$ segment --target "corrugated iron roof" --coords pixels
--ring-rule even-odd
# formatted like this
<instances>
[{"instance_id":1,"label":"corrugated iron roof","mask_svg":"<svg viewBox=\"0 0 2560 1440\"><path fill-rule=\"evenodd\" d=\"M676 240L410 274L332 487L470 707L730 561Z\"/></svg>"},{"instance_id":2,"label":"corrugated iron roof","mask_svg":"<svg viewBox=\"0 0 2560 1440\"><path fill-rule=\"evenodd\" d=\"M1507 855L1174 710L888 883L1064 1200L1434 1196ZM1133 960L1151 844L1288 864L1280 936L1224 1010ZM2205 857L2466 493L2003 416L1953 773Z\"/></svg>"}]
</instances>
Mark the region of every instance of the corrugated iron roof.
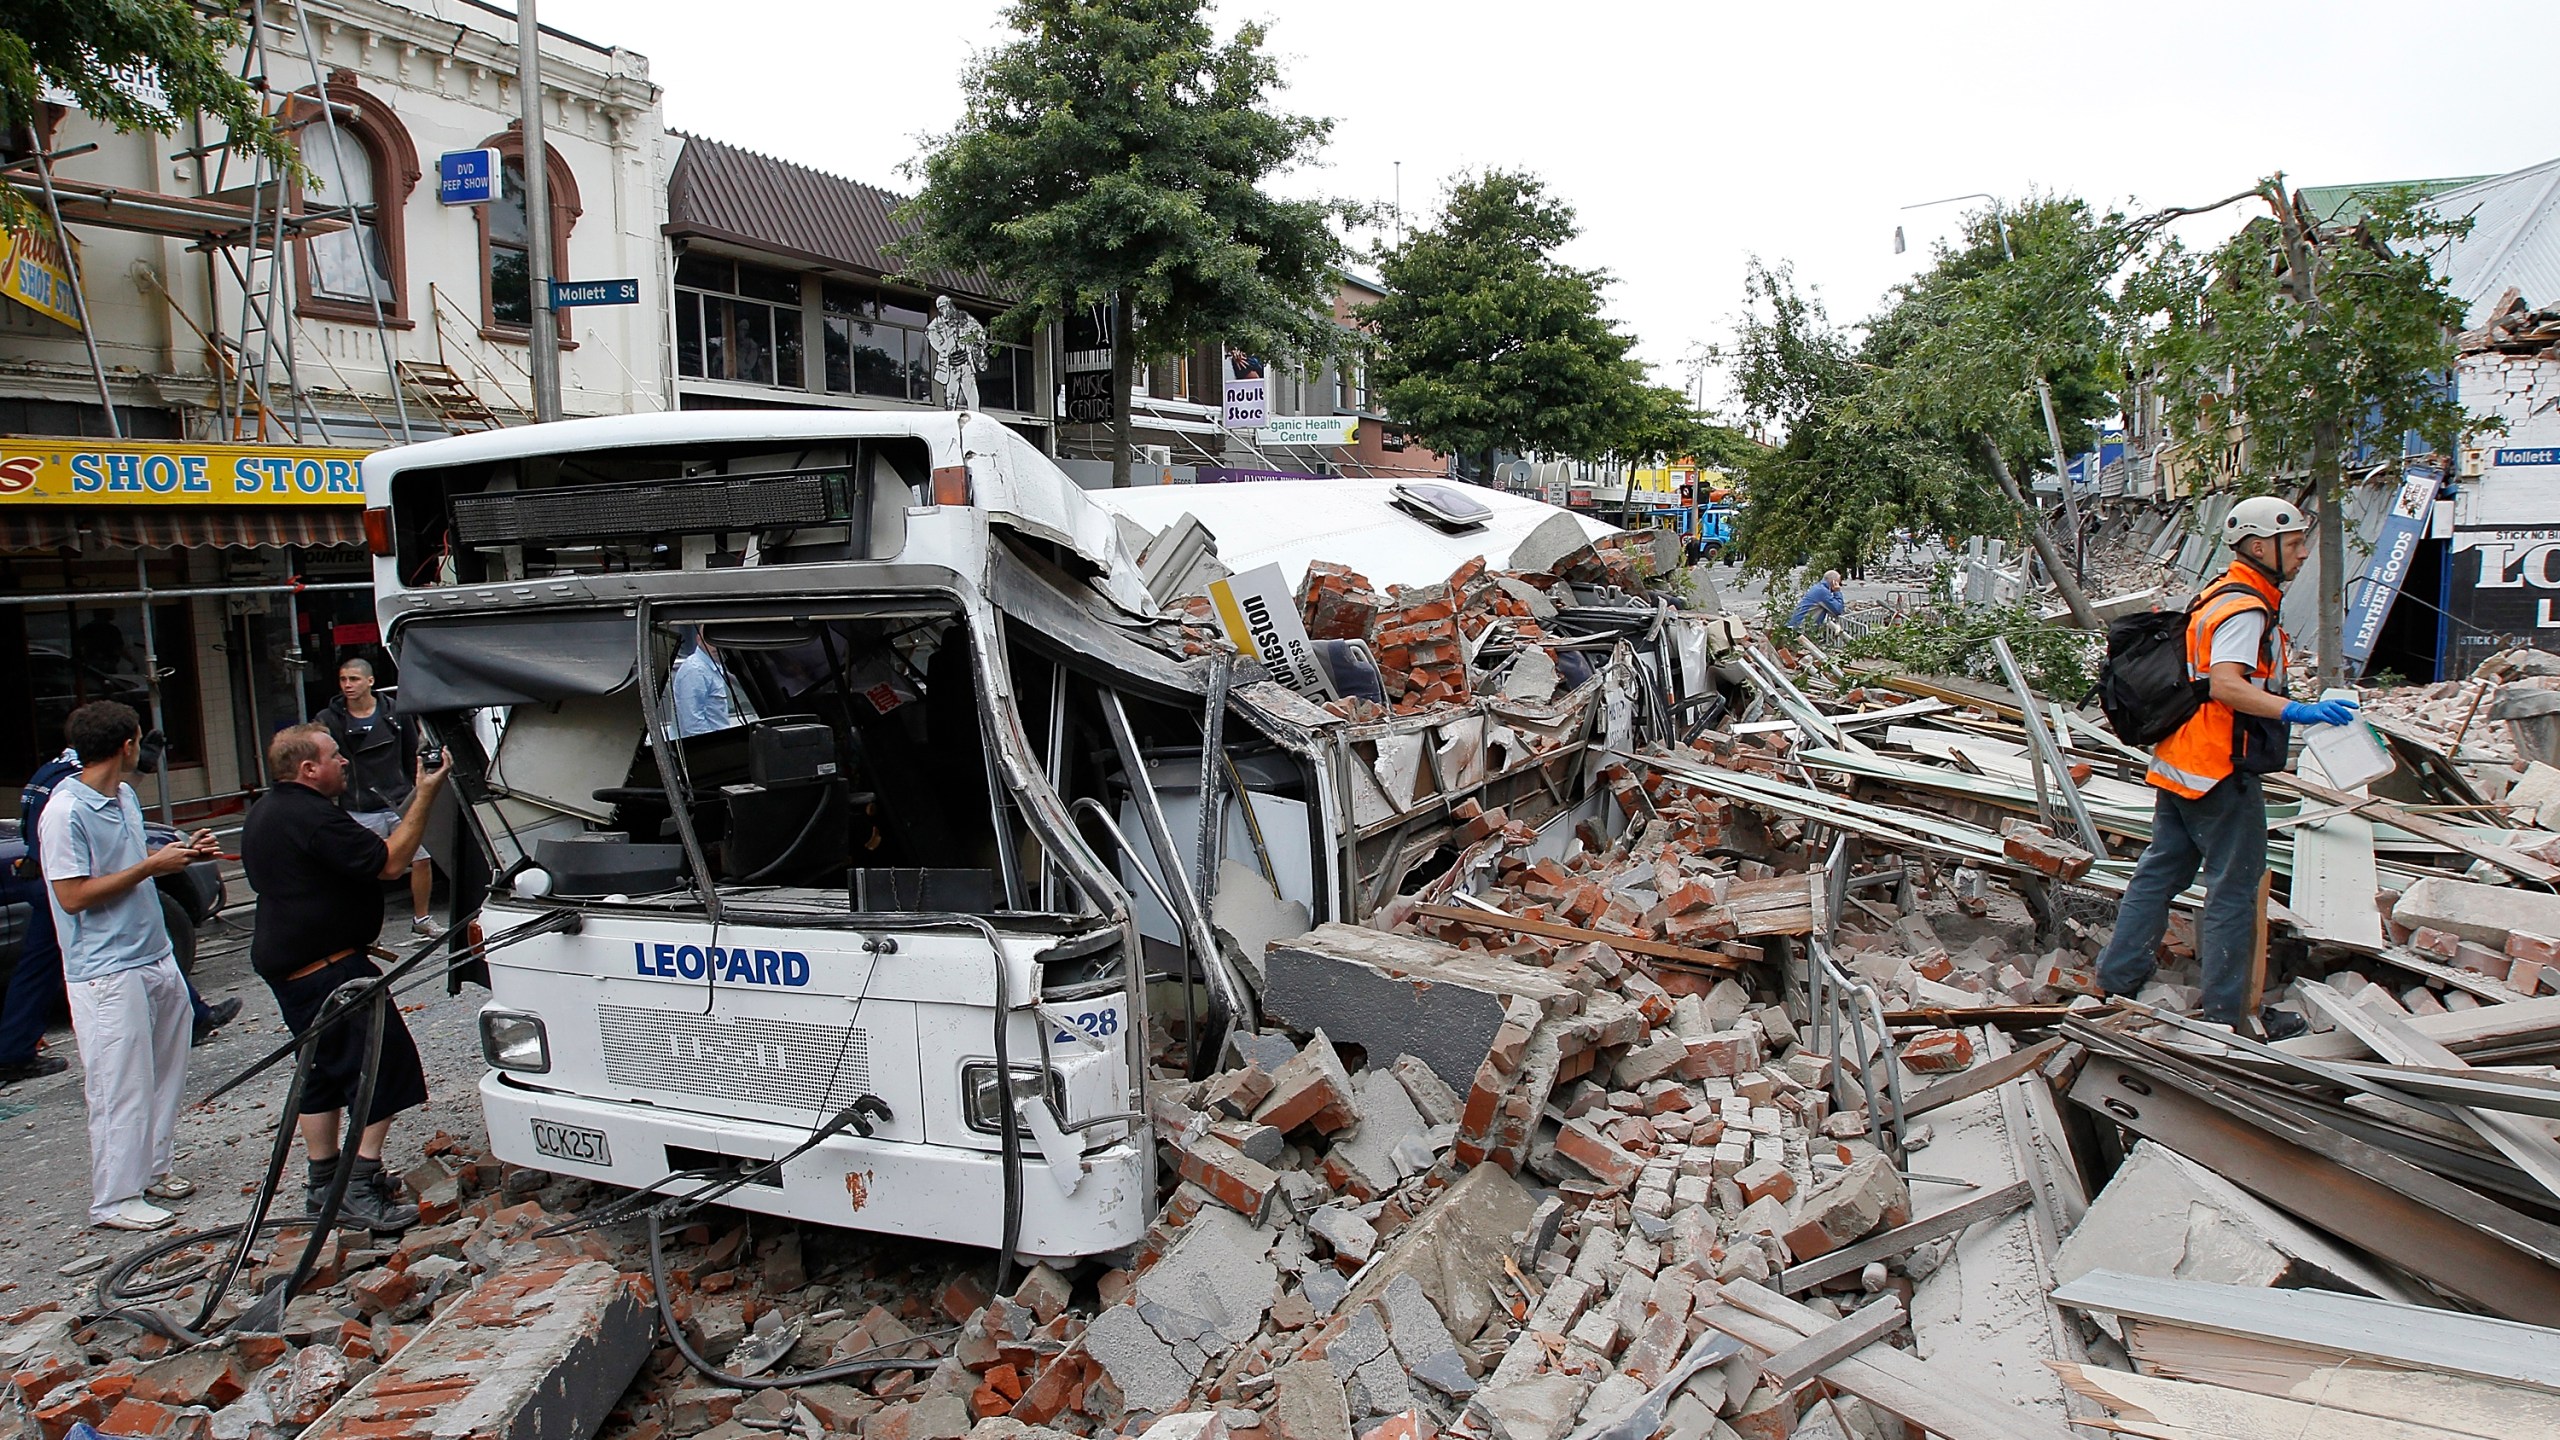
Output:
<instances>
[{"instance_id":1,"label":"corrugated iron roof","mask_svg":"<svg viewBox=\"0 0 2560 1440\"><path fill-rule=\"evenodd\" d=\"M2323 225L2356 223L2365 217L2374 201L2387 191L2403 189L2414 190L2422 197L2430 197L2493 178L2485 175L2465 176L2301 187L2297 192L2306 202L2316 223Z\"/></svg>"},{"instance_id":2,"label":"corrugated iron roof","mask_svg":"<svg viewBox=\"0 0 2560 1440\"><path fill-rule=\"evenodd\" d=\"M886 277L900 276L921 285L1001 304L1010 301L987 277L936 270L908 271L891 252L892 243L911 232L893 213L906 197L879 188L700 136L686 136L669 182L667 234L712 239L809 263Z\"/></svg>"},{"instance_id":3,"label":"corrugated iron roof","mask_svg":"<svg viewBox=\"0 0 2560 1440\"><path fill-rule=\"evenodd\" d=\"M2540 306L2560 302L2560 158L2454 190L2434 199L2433 208L2449 218L2471 218L2474 226L2467 236L2448 243L2435 262L2454 293L2468 305L2468 326L2484 325L2488 308L2510 285L2520 289L2528 305Z\"/></svg>"}]
</instances>

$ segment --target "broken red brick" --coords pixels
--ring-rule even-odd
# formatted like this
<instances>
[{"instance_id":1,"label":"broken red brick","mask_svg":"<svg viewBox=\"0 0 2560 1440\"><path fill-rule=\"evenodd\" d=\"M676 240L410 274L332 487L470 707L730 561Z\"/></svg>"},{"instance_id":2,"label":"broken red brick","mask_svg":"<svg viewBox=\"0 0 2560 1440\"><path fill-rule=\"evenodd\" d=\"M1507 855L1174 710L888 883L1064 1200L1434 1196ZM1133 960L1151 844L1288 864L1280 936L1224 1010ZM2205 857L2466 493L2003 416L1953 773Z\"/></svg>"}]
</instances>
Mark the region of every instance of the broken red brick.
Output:
<instances>
[{"instance_id":1,"label":"broken red brick","mask_svg":"<svg viewBox=\"0 0 2560 1440\"><path fill-rule=\"evenodd\" d=\"M1273 1092L1251 1118L1287 1133L1305 1125L1321 1133L1330 1133L1354 1122L1359 1117L1347 1071L1320 1029L1303 1049L1273 1073Z\"/></svg>"},{"instance_id":2,"label":"broken red brick","mask_svg":"<svg viewBox=\"0 0 2560 1440\"><path fill-rule=\"evenodd\" d=\"M2078 879L2089 871L2095 859L2091 852L2027 822L2011 820L2003 828L2003 853L2045 874L2068 880Z\"/></svg>"},{"instance_id":3,"label":"broken red brick","mask_svg":"<svg viewBox=\"0 0 2560 1440\"><path fill-rule=\"evenodd\" d=\"M1197 1184L1224 1205L1258 1224L1263 1219L1278 1183L1278 1174L1217 1138L1205 1137L1177 1151L1177 1168L1183 1178Z\"/></svg>"},{"instance_id":4,"label":"broken red brick","mask_svg":"<svg viewBox=\"0 0 2560 1440\"><path fill-rule=\"evenodd\" d=\"M1932 1074L1959 1072L1969 1067L1975 1058L1972 1042L1960 1029L1937 1029L1924 1032L1903 1044L1901 1056L1904 1066L1915 1073Z\"/></svg>"},{"instance_id":5,"label":"broken red brick","mask_svg":"<svg viewBox=\"0 0 2560 1440\"><path fill-rule=\"evenodd\" d=\"M1611 1191L1622 1190L1633 1184L1641 1168L1640 1162L1584 1119L1574 1119L1562 1125L1555 1143L1556 1153L1578 1165Z\"/></svg>"},{"instance_id":6,"label":"broken red brick","mask_svg":"<svg viewBox=\"0 0 2560 1440\"><path fill-rule=\"evenodd\" d=\"M2452 932L2421 926L2413 931L2407 943L2419 952L2449 961L2455 960L2460 954L2461 938Z\"/></svg>"}]
</instances>

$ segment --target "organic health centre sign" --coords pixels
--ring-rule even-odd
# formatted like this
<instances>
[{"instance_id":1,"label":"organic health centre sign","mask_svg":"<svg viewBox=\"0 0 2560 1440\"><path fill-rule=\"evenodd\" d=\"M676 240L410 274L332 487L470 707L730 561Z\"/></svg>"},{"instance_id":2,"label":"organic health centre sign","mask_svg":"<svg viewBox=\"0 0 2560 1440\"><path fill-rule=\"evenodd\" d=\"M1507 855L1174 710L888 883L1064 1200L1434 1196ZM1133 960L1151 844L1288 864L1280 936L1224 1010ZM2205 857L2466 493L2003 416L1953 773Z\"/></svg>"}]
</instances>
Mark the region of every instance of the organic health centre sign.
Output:
<instances>
[{"instance_id":1,"label":"organic health centre sign","mask_svg":"<svg viewBox=\"0 0 2560 1440\"><path fill-rule=\"evenodd\" d=\"M98 505L363 504L359 466L366 450L307 446L208 445L171 442L122 442L91 439L0 438L0 504Z\"/></svg>"}]
</instances>

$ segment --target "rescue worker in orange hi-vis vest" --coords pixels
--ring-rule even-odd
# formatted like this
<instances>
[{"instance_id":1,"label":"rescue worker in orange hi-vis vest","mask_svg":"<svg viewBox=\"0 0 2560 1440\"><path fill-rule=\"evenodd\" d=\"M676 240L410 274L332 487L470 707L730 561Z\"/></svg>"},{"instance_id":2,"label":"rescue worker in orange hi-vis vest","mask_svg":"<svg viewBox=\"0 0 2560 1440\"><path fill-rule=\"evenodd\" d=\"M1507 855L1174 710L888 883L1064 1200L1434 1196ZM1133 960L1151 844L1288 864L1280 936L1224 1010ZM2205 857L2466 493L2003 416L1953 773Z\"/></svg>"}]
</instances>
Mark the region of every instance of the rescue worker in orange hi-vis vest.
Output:
<instances>
[{"instance_id":1,"label":"rescue worker in orange hi-vis vest","mask_svg":"<svg viewBox=\"0 0 2560 1440\"><path fill-rule=\"evenodd\" d=\"M2150 843L2140 858L2097 968L2099 983L2110 996L2133 996L2153 975L2172 900L2201 875L2207 896L2196 928L2205 1020L2280 1039L2306 1030L2302 1017L2270 1007L2248 1016L2259 890L2267 859L2267 818L2261 775L2285 767L2292 724L2351 724L2356 706L2350 699L2296 702L2287 696L2287 641L2277 622L2283 586L2301 570L2309 549L2311 522L2296 505L2275 496L2258 496L2235 504L2222 528L2233 557L2229 570L2203 591L2192 610L2185 638L2189 678L2208 682L2207 699L2182 726L2155 746L2146 779L2159 790Z\"/></svg>"}]
</instances>

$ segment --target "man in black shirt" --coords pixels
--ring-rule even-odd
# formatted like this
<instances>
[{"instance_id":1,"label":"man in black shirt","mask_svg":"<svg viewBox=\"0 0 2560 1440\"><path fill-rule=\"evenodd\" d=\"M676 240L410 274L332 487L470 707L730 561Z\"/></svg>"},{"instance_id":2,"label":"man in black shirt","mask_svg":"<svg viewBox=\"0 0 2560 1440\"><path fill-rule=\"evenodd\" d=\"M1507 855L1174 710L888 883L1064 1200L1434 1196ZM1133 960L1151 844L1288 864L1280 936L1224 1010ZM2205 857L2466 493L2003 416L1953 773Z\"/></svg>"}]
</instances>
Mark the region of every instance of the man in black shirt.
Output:
<instances>
[{"instance_id":1,"label":"man in black shirt","mask_svg":"<svg viewBox=\"0 0 2560 1440\"><path fill-rule=\"evenodd\" d=\"M345 983L381 974L368 955L382 925L381 882L406 875L448 767L418 768L406 812L387 838L373 833L335 802L348 784L348 763L326 725L311 723L283 729L268 746L269 772L277 782L249 811L240 844L244 871L259 900L251 947L252 966L273 990L289 1028L299 1037L318 1019L327 997ZM395 1185L382 1169L381 1156L392 1116L426 1102L426 1084L417 1050L395 1006L389 1006L369 1113L356 1146L340 1214L346 1223L379 1231L403 1230L417 1219L417 1207L398 1203ZM309 1201L315 1213L338 1172L342 1113L359 1086L370 1029L360 1016L333 1025L322 1038L302 1096L299 1122L309 1163Z\"/></svg>"}]
</instances>

